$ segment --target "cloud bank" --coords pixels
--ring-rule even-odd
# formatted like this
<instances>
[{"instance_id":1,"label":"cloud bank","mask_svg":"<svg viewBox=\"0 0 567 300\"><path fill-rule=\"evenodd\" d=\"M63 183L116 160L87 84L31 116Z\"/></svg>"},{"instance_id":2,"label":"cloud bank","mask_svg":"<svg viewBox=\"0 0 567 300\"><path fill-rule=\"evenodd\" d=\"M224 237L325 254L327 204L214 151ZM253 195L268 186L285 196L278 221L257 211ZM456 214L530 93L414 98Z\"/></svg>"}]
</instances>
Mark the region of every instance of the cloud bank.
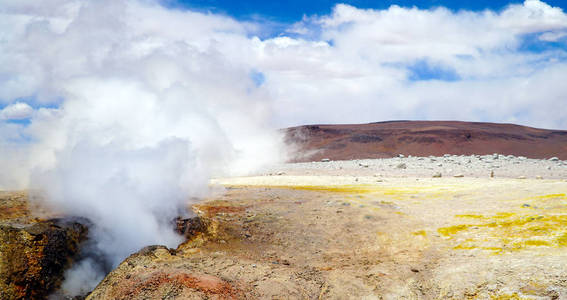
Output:
<instances>
[{"instance_id":1,"label":"cloud bank","mask_svg":"<svg viewBox=\"0 0 567 300\"><path fill-rule=\"evenodd\" d=\"M357 123L399 119L442 119L515 123L546 128L567 128L567 115L562 110L567 104L567 15L560 9L535 0L509 6L500 11L453 11L443 8L427 10L394 6L384 10L360 9L347 5L337 4L330 15L309 16L285 29L281 34L262 39L270 24L239 21L226 16L167 8L154 1L0 0L0 163L4 171L0 175L0 189L33 187L43 191L49 205L64 212L90 218L96 225L97 246L114 265L127 255L148 244L176 245L180 240L167 226L192 197L205 195L209 176L242 173L285 158L285 152L275 128L316 123Z\"/></svg>"},{"instance_id":2,"label":"cloud bank","mask_svg":"<svg viewBox=\"0 0 567 300\"><path fill-rule=\"evenodd\" d=\"M567 45L567 16L561 9L552 7L540 1L532 0L520 5L511 5L500 12L488 11L477 12L463 11L456 12L441 8L426 10L393 6L386 10L364 10L345 5L337 5L331 15L304 19L290 30L307 39L280 37L263 43L263 54L269 53L270 57L260 60L268 70L267 83L282 105L296 107L293 117L287 115L283 123L328 122L366 122L395 119L447 119L519 123L526 125L554 128L567 128L567 117L555 109L567 104L567 90L562 81L567 72L565 61ZM307 105L294 105L304 100Z\"/></svg>"}]
</instances>

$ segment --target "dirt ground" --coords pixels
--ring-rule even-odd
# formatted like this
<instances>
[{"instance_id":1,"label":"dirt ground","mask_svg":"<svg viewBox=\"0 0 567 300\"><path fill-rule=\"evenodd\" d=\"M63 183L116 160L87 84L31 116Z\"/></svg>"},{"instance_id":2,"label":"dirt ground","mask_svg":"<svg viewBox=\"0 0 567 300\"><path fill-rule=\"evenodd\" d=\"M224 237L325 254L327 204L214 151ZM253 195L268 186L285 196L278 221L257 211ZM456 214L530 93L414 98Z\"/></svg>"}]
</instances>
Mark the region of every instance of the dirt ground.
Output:
<instances>
[{"instance_id":1,"label":"dirt ground","mask_svg":"<svg viewBox=\"0 0 567 300\"><path fill-rule=\"evenodd\" d=\"M343 176L312 176L270 176L244 177L213 180L214 196L193 207L194 211L209 223L209 233L180 245L176 251L154 250L150 256L129 258L103 281L90 298L129 294L125 299L151 297L167 299L196 298L220 299L227 298L269 299L567 299L567 182L558 179L550 180L486 178L386 178ZM142 280L150 280L155 288L134 292L131 287ZM190 281L175 280L181 274Z\"/></svg>"}]
</instances>

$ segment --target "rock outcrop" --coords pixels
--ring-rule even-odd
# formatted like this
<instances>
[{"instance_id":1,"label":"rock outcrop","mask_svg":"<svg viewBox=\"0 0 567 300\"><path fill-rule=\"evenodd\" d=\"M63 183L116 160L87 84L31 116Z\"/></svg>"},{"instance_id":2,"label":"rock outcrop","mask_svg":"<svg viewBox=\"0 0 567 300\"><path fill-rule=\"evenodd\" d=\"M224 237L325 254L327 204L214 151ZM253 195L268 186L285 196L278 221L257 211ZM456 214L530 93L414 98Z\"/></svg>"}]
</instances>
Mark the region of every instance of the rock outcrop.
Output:
<instances>
[{"instance_id":1,"label":"rock outcrop","mask_svg":"<svg viewBox=\"0 0 567 300\"><path fill-rule=\"evenodd\" d=\"M86 299L175 299L239 299L244 296L239 289L229 282L218 277L194 270L184 263L182 256L177 256L175 251L164 246L148 246L129 257L107 276Z\"/></svg>"},{"instance_id":2,"label":"rock outcrop","mask_svg":"<svg viewBox=\"0 0 567 300\"><path fill-rule=\"evenodd\" d=\"M87 238L87 230L84 220L60 218L45 220L40 220L32 218L27 207L27 193L11 193L1 192L0 197L0 204L3 214L0 220L0 299L44 299L59 287L62 281L65 269L69 267L73 259L78 252L80 243Z\"/></svg>"}]
</instances>

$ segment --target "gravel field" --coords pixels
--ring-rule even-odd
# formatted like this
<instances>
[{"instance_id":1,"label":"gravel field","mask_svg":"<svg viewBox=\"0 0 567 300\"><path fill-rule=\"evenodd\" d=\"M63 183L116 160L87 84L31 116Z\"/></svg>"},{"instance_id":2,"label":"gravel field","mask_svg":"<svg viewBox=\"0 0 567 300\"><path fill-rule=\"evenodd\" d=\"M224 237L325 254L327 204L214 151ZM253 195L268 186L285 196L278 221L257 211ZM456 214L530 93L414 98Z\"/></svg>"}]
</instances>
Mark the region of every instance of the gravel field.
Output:
<instances>
[{"instance_id":1,"label":"gravel field","mask_svg":"<svg viewBox=\"0 0 567 300\"><path fill-rule=\"evenodd\" d=\"M533 159L500 154L461 156L447 154L441 157L408 157L401 155L395 158L381 159L370 159L337 161L325 160L318 162L280 164L260 171L257 175L304 175L308 174L327 175L345 175L391 177L491 177L509 178L558 179L567 179L567 161L563 161L556 158L542 159Z\"/></svg>"}]
</instances>

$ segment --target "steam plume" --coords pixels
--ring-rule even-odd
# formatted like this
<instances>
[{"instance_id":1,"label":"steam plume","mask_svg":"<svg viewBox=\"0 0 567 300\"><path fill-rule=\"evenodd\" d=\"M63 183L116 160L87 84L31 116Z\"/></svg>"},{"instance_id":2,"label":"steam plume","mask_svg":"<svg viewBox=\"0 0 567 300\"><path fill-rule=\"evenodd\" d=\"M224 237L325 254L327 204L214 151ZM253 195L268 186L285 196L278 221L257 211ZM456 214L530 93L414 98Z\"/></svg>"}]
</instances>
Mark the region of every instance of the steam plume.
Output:
<instances>
[{"instance_id":1,"label":"steam plume","mask_svg":"<svg viewBox=\"0 0 567 300\"><path fill-rule=\"evenodd\" d=\"M174 233L171 221L186 210L191 198L206 195L209 176L247 172L263 164L275 161L283 155L280 139L270 122L270 100L250 76L252 69L226 60L216 47L218 38L241 39L246 28L228 18L170 11L156 4L142 2L102 1L54 1L49 5L26 3L6 3L9 20L14 27L10 32L15 46L2 45L20 61L1 67L8 70L13 81L23 80L27 83L19 85L22 93L33 92L36 110L22 103L4 109L2 116L23 118L32 115L30 124L19 129L27 138L16 143L29 157L19 167L28 169L29 186L43 194L47 206L69 215L85 217L93 223L90 234L94 241L93 247L111 266L115 266L130 254L147 245L161 244L176 248L182 238ZM82 293L81 286L91 286L101 279L101 267L88 257L69 271L63 288L70 294ZM0 91L4 97L19 91L4 89Z\"/></svg>"}]
</instances>

